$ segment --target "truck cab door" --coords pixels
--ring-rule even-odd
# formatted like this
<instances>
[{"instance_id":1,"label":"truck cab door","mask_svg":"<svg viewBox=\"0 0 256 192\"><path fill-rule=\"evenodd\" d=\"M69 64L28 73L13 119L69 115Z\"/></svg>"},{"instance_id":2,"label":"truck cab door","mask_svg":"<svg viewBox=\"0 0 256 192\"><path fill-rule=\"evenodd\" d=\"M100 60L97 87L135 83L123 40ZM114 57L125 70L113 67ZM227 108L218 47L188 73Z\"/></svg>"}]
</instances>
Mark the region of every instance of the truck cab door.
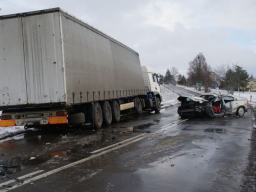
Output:
<instances>
[{"instance_id":1,"label":"truck cab door","mask_svg":"<svg viewBox=\"0 0 256 192\"><path fill-rule=\"evenodd\" d=\"M152 91L156 91L160 93L160 87L158 83L157 74L153 73L148 73L150 81L151 92Z\"/></svg>"}]
</instances>

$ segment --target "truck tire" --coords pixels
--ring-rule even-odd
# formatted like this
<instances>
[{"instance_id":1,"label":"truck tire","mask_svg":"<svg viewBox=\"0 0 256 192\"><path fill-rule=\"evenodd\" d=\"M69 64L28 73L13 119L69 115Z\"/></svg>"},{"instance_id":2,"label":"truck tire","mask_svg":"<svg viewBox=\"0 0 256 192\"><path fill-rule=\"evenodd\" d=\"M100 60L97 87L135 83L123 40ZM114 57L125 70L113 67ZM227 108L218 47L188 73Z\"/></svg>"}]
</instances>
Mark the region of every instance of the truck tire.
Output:
<instances>
[{"instance_id":1,"label":"truck tire","mask_svg":"<svg viewBox=\"0 0 256 192\"><path fill-rule=\"evenodd\" d=\"M155 113L159 113L161 109L161 103L159 97L156 97L155 104L156 105L155 108Z\"/></svg>"},{"instance_id":2,"label":"truck tire","mask_svg":"<svg viewBox=\"0 0 256 192\"><path fill-rule=\"evenodd\" d=\"M134 100L134 104L135 110L137 114L142 114L142 105L141 101L137 96Z\"/></svg>"},{"instance_id":3,"label":"truck tire","mask_svg":"<svg viewBox=\"0 0 256 192\"><path fill-rule=\"evenodd\" d=\"M114 122L119 122L120 120L120 107L117 101L115 100L114 100L111 105L112 111L112 118Z\"/></svg>"},{"instance_id":4,"label":"truck tire","mask_svg":"<svg viewBox=\"0 0 256 192\"><path fill-rule=\"evenodd\" d=\"M94 126L98 129L100 129L102 125L103 119L102 109L99 103L97 102L95 102L94 105Z\"/></svg>"},{"instance_id":5,"label":"truck tire","mask_svg":"<svg viewBox=\"0 0 256 192\"><path fill-rule=\"evenodd\" d=\"M237 115L240 117L244 116L245 111L243 107L239 107L237 110Z\"/></svg>"},{"instance_id":6,"label":"truck tire","mask_svg":"<svg viewBox=\"0 0 256 192\"><path fill-rule=\"evenodd\" d=\"M102 107L103 111L103 114L104 122L106 125L110 125L112 122L112 112L111 107L108 101L105 101L103 104L103 109Z\"/></svg>"}]
</instances>

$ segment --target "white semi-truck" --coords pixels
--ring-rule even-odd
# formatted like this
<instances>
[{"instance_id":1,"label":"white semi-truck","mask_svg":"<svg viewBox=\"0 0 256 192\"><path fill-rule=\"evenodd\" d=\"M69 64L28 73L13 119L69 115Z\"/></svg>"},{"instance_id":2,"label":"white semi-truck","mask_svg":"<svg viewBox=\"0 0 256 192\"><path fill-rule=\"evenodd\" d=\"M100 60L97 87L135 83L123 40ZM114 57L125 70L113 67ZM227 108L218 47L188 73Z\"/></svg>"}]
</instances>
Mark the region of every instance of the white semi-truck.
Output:
<instances>
[{"instance_id":1,"label":"white semi-truck","mask_svg":"<svg viewBox=\"0 0 256 192\"><path fill-rule=\"evenodd\" d=\"M120 120L120 115L130 112L141 114L143 110L160 112L161 97L158 89L149 83L155 81L152 69L143 68L143 76L138 53L98 30L58 8L50 9L31 12L0 16L0 108L2 115L0 122L1 127L8 126L42 127L52 125L67 125L72 126L90 123L98 129L104 124L109 125ZM146 88L143 79L148 75L149 80Z\"/></svg>"}]
</instances>

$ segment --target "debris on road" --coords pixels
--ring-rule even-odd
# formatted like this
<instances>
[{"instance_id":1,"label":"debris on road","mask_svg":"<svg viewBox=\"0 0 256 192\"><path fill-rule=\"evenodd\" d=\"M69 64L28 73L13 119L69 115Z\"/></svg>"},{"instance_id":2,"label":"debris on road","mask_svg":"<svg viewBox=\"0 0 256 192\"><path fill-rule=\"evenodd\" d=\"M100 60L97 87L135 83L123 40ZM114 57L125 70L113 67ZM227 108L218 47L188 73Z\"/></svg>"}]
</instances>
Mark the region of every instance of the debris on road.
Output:
<instances>
[{"instance_id":1,"label":"debris on road","mask_svg":"<svg viewBox=\"0 0 256 192\"><path fill-rule=\"evenodd\" d=\"M19 156L15 156L17 157L11 158L5 161L2 165L5 169L6 168L17 167L21 165L21 157Z\"/></svg>"}]
</instances>

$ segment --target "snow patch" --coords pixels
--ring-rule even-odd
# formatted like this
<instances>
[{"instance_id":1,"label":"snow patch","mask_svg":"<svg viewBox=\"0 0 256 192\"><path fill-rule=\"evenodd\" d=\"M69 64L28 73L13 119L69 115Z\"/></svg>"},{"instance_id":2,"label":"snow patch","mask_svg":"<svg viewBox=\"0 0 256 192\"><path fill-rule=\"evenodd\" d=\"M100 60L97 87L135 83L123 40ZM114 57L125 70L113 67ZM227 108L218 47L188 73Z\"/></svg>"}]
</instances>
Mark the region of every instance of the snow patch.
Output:
<instances>
[{"instance_id":1,"label":"snow patch","mask_svg":"<svg viewBox=\"0 0 256 192\"><path fill-rule=\"evenodd\" d=\"M15 134L24 132L24 127L22 126L16 126L12 127L0 127L0 138L5 138L3 137L9 136Z\"/></svg>"},{"instance_id":2,"label":"snow patch","mask_svg":"<svg viewBox=\"0 0 256 192\"><path fill-rule=\"evenodd\" d=\"M176 99L179 97L178 94L177 94L166 88L162 86L160 86L161 92L160 91L163 101L160 103L162 104L162 108L163 108L174 105L180 102Z\"/></svg>"}]
</instances>

